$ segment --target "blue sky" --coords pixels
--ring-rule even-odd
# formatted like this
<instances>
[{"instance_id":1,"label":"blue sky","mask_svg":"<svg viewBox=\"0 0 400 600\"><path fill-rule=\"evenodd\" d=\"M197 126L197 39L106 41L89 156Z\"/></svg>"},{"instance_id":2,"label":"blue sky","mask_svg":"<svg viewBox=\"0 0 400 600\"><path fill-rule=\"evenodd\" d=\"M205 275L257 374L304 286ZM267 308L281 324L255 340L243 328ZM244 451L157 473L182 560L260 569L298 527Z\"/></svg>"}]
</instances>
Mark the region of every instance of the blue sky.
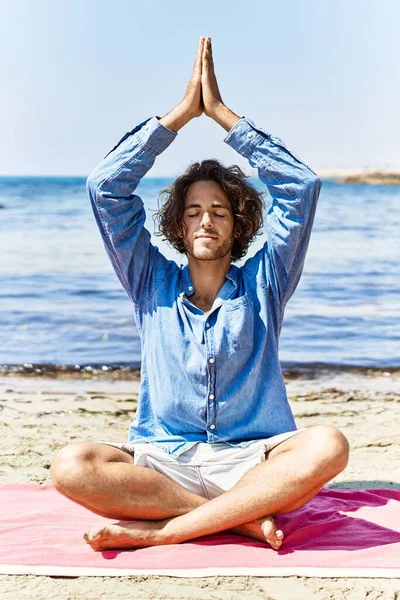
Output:
<instances>
[{"instance_id":1,"label":"blue sky","mask_svg":"<svg viewBox=\"0 0 400 600\"><path fill-rule=\"evenodd\" d=\"M1 0L0 5L0 63L2 75L0 101L0 174L86 175L126 131L152 114L163 115L181 100L191 69L200 35L212 35L216 70L224 102L236 112L250 117L259 125L283 139L289 147L315 169L326 167L400 167L400 83L398 62L400 55L400 3L396 0L254 0L204 0L200 2L148 0ZM214 156L228 163L246 164L223 142L224 130L204 116L187 125L170 148L158 159L151 173L155 176L172 176L183 170L190 161Z\"/></svg>"}]
</instances>

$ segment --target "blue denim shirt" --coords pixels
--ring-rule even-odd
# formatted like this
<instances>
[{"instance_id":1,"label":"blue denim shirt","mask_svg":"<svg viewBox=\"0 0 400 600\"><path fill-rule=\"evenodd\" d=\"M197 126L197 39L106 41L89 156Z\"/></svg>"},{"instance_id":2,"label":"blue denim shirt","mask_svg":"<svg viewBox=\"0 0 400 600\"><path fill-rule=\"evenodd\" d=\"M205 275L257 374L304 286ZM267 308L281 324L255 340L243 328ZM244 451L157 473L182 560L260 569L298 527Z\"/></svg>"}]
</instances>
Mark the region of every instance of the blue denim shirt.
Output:
<instances>
[{"instance_id":1,"label":"blue denim shirt","mask_svg":"<svg viewBox=\"0 0 400 600\"><path fill-rule=\"evenodd\" d=\"M129 441L150 442L177 456L197 442L221 442L244 445L251 440L265 438L297 429L288 401L278 355L279 338L285 306L299 281L309 240L321 183L315 174L288 150L280 139L265 132L246 117L239 120L223 140L248 160L270 192L273 202L267 216L267 240L262 248L240 267L232 265L208 315L191 303L190 298L195 291L187 266L178 266L173 260L167 260L151 242L149 233L145 228L145 211L142 199L134 192L141 179L152 166L157 156L171 144L177 135L152 117L125 135L88 178L87 189L105 246L120 282L133 303L136 323L141 339L141 380L138 410L129 431Z\"/></svg>"}]
</instances>

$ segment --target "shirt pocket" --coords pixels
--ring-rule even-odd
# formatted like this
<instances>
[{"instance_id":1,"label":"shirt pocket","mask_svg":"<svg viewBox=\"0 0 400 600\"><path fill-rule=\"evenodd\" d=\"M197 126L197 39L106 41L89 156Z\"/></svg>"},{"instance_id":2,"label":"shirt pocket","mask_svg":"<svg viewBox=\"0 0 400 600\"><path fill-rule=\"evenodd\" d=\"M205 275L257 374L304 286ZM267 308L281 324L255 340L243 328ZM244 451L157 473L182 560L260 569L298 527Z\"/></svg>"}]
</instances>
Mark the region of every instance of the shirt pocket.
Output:
<instances>
[{"instance_id":1,"label":"shirt pocket","mask_svg":"<svg viewBox=\"0 0 400 600\"><path fill-rule=\"evenodd\" d=\"M225 315L224 329L222 339L222 349L226 351L229 356L234 355L237 351L252 348L254 344L254 310L250 296L246 294L232 300L227 300L224 305Z\"/></svg>"}]
</instances>

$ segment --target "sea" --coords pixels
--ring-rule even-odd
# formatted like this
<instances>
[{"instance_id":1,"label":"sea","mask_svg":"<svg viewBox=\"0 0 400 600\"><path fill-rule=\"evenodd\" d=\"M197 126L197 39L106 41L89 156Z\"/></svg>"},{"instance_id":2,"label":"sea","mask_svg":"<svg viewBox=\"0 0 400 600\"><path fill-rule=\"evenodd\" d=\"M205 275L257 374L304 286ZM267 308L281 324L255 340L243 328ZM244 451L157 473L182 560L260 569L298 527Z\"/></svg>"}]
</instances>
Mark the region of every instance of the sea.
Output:
<instances>
[{"instance_id":1,"label":"sea","mask_svg":"<svg viewBox=\"0 0 400 600\"><path fill-rule=\"evenodd\" d=\"M85 187L85 179L77 177L0 177L0 365L6 367L12 365L62 365L70 367L113 366L140 367L140 341L133 315L133 307L112 269L96 225ZM400 366L400 186L351 184L338 184L331 180L324 180L303 275L295 293L287 305L280 343L280 357L283 366L328 365L386 369ZM159 192L170 183L170 179L144 178L137 191L145 203L147 216L146 226L152 234L153 242L169 258L180 264L186 264L185 256L178 254L155 234L153 216L158 206ZM247 257L252 256L266 240L264 232L251 246ZM265 200L267 208L271 200L267 194ZM254 185L261 189L261 184L255 180Z\"/></svg>"}]
</instances>

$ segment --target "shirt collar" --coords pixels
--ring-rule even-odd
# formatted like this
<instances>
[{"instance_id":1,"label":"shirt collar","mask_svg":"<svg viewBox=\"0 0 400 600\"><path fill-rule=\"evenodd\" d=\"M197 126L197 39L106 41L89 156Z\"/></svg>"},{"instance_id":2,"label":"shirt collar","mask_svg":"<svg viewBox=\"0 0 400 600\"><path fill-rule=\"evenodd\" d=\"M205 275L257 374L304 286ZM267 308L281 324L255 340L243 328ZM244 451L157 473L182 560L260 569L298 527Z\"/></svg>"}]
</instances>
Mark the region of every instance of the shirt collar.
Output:
<instances>
[{"instance_id":1,"label":"shirt collar","mask_svg":"<svg viewBox=\"0 0 400 600\"><path fill-rule=\"evenodd\" d=\"M192 295L195 292L193 283L190 277L189 267L188 264L180 268L182 274L181 278L180 295L185 294L188 296ZM236 288L238 284L238 278L239 268L235 265L231 263L231 267L229 271L225 277L232 282Z\"/></svg>"}]
</instances>

